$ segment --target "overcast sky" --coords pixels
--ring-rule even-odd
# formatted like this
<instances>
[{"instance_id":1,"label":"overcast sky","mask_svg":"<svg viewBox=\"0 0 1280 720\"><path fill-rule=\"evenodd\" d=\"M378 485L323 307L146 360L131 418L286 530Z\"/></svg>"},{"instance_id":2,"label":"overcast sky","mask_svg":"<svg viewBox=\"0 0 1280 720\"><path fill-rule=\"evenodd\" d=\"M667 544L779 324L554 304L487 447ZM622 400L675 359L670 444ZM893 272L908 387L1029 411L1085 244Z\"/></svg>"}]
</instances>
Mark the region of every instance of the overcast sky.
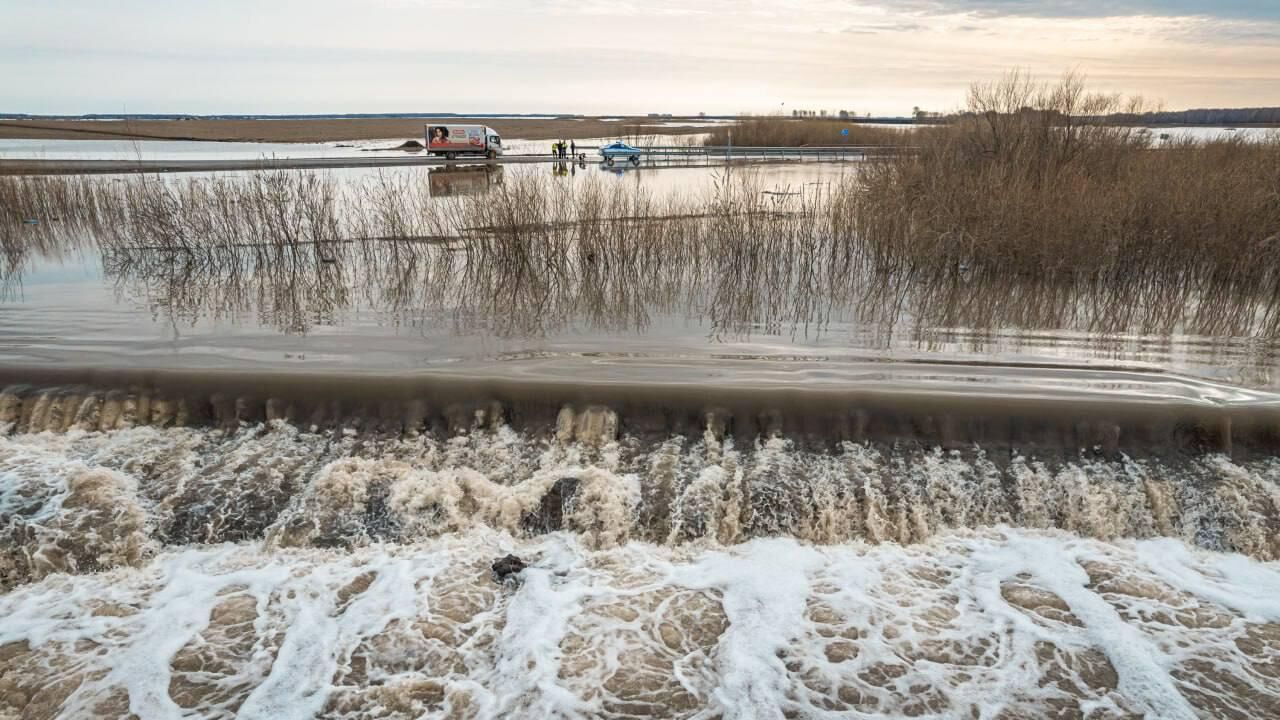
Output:
<instances>
[{"instance_id":1,"label":"overcast sky","mask_svg":"<svg viewBox=\"0 0 1280 720\"><path fill-rule=\"evenodd\" d=\"M991 79L1016 66L1050 78L1069 68L1081 71L1099 89L1144 95L1169 107L1280 105L1280 0L771 0L222 0L200 3L169 0L0 0L0 112L67 113L108 112L279 113L348 112L762 112L805 107L907 115L915 105L942 110L958 108L970 81Z\"/></svg>"}]
</instances>

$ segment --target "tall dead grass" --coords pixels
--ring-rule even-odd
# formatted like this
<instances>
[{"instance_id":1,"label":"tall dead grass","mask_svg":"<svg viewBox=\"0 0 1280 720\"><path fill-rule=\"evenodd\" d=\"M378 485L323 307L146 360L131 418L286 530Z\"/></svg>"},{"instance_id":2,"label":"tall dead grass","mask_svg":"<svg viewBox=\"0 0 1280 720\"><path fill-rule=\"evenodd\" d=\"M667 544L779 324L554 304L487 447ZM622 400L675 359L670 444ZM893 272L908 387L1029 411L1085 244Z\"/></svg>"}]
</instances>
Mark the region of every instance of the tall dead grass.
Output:
<instances>
[{"instance_id":1,"label":"tall dead grass","mask_svg":"<svg viewBox=\"0 0 1280 720\"><path fill-rule=\"evenodd\" d=\"M704 145L715 146L733 145L756 147L790 147L848 145L895 146L911 143L912 131L909 126L899 129L866 126L854 122L822 119L800 119L772 116L747 118L731 125L715 127L704 141Z\"/></svg>"},{"instance_id":2,"label":"tall dead grass","mask_svg":"<svg viewBox=\"0 0 1280 720\"><path fill-rule=\"evenodd\" d=\"M1022 276L1044 283L1066 282L1135 287L1180 284L1194 289L1276 295L1280 287L1280 142L1178 140L1155 149L1134 129L1078 120L1126 108L1122 97L1088 93L1079 77L1068 76L1056 84L1037 84L1017 72L995 84L973 86L967 110L955 123L919 135L916 152L864 167L859 190L848 198L849 214L875 268L965 279Z\"/></svg>"}]
</instances>

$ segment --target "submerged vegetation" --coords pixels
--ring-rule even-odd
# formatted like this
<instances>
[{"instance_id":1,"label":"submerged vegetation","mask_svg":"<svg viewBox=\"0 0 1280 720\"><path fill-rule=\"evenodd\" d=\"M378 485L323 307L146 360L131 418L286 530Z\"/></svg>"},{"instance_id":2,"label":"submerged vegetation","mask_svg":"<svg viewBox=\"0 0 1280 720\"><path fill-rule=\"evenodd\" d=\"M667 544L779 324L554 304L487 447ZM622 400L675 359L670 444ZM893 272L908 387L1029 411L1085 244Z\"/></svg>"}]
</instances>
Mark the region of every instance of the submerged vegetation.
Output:
<instances>
[{"instance_id":1,"label":"submerged vegetation","mask_svg":"<svg viewBox=\"0 0 1280 720\"><path fill-rule=\"evenodd\" d=\"M779 116L764 116L747 119L730 125L715 127L704 141L707 146L733 145L755 147L790 147L847 145L902 145L910 140L909 125L900 129L868 126L849 121L821 119L796 119Z\"/></svg>"},{"instance_id":2,"label":"submerged vegetation","mask_svg":"<svg viewBox=\"0 0 1280 720\"><path fill-rule=\"evenodd\" d=\"M760 187L749 170L728 172L712 193L658 198L640 187L587 181L570 185L545 177L512 176L483 196L432 198L425 176L395 173L347 183L325 173L277 171L198 178L0 177L0 273L9 288L17 286L30 259L93 249L121 290L181 319L256 310L285 331L300 332L360 302L397 312L447 310L459 324L504 335L548 332L574 322L612 330L643 327L659 314L706 317L715 336L757 331L819 333L834 319L895 327L910 318L912 328L1052 328L1093 333L1191 334L1222 337L1280 338L1280 141L1172 141L1155 150L1138 130L1076 120L1123 109L1122 99L1088 93L1076 77L1045 87L1016 74L997 84L973 88L967 114L953 124L912 133L915 152L864 164L843 183L795 192ZM803 126L783 119L762 119L753 127Z\"/></svg>"},{"instance_id":3,"label":"submerged vegetation","mask_svg":"<svg viewBox=\"0 0 1280 720\"><path fill-rule=\"evenodd\" d=\"M421 177L393 174L350 185L319 173L278 172L199 179L12 178L0 180L7 217L0 235L4 282L15 291L32 259L99 254L105 275L122 295L180 323L249 313L284 332L305 333L316 324L337 323L352 307L372 307L405 324L423 317L447 318L462 331L508 336L538 335L576 326L611 332L644 329L663 316L704 318L712 338L735 339L760 333L822 336L834 322L878 327L879 343L951 343L949 328L968 328L966 347L981 352L985 343L1011 342L987 331L1052 328L1101 336L1188 334L1219 337L1280 338L1280 295L1270 291L1274 269L1250 266L1247 284L1228 272L1215 275L1218 257L1192 258L1179 267L1164 252L1130 257L1128 268L1074 274L1053 254L1026 261L1011 272L1011 257L961 256L954 250L926 250L909 235L865 236L878 220L889 234L896 229L866 198L890 172L878 166L864 180L783 194L766 194L749 172L734 171L706 196L657 197L635 187L589 181L572 187L537 177L509 177L487 195L431 199ZM1270 367L1274 344L1251 345L1245 368ZM1240 380L1253 385L1272 384L1250 368ZM59 218L23 226L19 217Z\"/></svg>"}]
</instances>

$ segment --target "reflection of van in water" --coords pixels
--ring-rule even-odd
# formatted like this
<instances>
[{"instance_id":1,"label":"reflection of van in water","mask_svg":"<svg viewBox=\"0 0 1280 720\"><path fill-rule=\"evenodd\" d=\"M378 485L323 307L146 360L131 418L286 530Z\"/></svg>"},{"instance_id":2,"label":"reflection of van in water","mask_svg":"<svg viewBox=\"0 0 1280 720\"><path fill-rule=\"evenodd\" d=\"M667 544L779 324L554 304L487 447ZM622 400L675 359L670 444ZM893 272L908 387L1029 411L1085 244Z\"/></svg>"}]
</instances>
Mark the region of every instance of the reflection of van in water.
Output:
<instances>
[{"instance_id":1,"label":"reflection of van in water","mask_svg":"<svg viewBox=\"0 0 1280 720\"><path fill-rule=\"evenodd\" d=\"M449 159L454 159L459 156L467 155L471 156L478 155L492 159L502 155L503 151L500 137L496 131L484 125L442 125L425 125L426 144L430 155L442 155Z\"/></svg>"},{"instance_id":2,"label":"reflection of van in water","mask_svg":"<svg viewBox=\"0 0 1280 720\"><path fill-rule=\"evenodd\" d=\"M500 165L473 165L431 168L428 173L430 196L441 197L485 194L492 186L502 185L504 168Z\"/></svg>"}]
</instances>

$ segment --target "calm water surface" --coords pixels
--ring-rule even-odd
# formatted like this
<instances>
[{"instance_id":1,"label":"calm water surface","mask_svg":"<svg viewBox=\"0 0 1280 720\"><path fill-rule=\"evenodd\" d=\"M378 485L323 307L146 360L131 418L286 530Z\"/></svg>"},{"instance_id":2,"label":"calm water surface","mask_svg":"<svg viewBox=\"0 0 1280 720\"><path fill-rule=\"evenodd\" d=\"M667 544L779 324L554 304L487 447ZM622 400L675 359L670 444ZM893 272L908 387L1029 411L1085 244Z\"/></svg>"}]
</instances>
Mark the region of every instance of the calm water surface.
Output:
<instances>
[{"instance_id":1,"label":"calm water surface","mask_svg":"<svg viewBox=\"0 0 1280 720\"><path fill-rule=\"evenodd\" d=\"M589 273L565 278L542 274L485 276L483 285L451 284L459 276L429 269L459 258L456 248L418 244L356 243L329 257L315 247L301 246L284 256L258 254L250 248L225 248L194 258L138 244L103 248L89 237L62 234L56 243L30 243L8 268L0 317L0 361L12 363L98 363L158 366L295 366L410 370L420 368L546 366L546 357L589 358L594 372L635 372L624 365L604 366L603 357L721 372L725 356L764 368L788 366L815 380L846 377L848 369L865 362L933 360L1165 370L1258 389L1275 388L1276 339L1253 334L1245 321L1185 324L1138 313L1118 320L1097 309L1112 299L1033 292L1016 285L881 288L855 293L837 277L799 282L808 262L786 253L764 254L748 275L703 266L691 274L677 258L656 260L644 277L611 276L605 289ZM423 182L440 203L485 195L520 176L544 175L573 188L584 183L629 186L655 197L710 196L727 181L724 169L684 168L617 170L591 165L334 171L341 183L377 182L390 178ZM850 164L785 164L749 169L760 191L779 198L816 193L850 178ZM542 288L537 298L522 290L508 303L500 295L524 280ZM498 261L475 253L465 259L472 271ZM10 229L36 237L41 225Z\"/></svg>"}]
</instances>

